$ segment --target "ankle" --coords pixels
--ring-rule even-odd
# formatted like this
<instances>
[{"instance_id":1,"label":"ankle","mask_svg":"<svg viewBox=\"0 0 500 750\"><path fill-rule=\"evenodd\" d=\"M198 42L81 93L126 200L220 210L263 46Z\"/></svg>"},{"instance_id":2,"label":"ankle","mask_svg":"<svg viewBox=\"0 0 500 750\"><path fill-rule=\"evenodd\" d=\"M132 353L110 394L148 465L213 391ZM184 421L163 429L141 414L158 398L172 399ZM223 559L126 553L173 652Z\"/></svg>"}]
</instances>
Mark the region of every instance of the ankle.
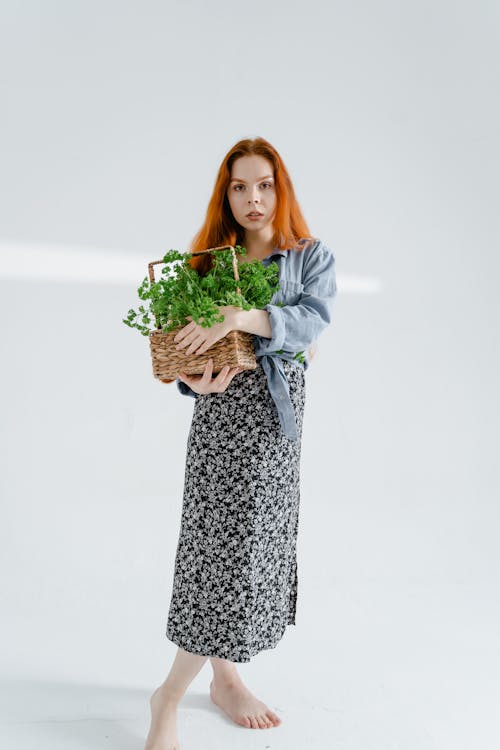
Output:
<instances>
[{"instance_id":1,"label":"ankle","mask_svg":"<svg viewBox=\"0 0 500 750\"><path fill-rule=\"evenodd\" d=\"M213 683L215 687L229 687L243 684L240 675L235 671L227 671L229 672L214 674L213 677Z\"/></svg>"},{"instance_id":2,"label":"ankle","mask_svg":"<svg viewBox=\"0 0 500 750\"><path fill-rule=\"evenodd\" d=\"M174 706L178 706L181 700L184 695L184 693L174 686L173 686L166 681L159 686L158 691L164 704L168 704Z\"/></svg>"}]
</instances>

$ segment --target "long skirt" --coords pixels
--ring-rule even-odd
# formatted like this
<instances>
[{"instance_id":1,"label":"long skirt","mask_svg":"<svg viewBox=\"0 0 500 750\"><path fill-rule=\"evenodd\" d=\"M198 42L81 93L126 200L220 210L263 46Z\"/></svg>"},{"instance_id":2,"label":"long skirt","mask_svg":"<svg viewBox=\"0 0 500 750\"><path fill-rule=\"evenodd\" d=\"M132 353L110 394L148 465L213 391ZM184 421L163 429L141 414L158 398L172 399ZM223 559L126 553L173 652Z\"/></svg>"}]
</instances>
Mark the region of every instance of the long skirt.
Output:
<instances>
[{"instance_id":1,"label":"long skirt","mask_svg":"<svg viewBox=\"0 0 500 750\"><path fill-rule=\"evenodd\" d=\"M295 625L297 594L297 541L300 495L300 459L305 393L305 373L302 365L283 360L300 439L293 441L281 432L277 410L269 391L265 373L257 359L257 368L237 374L224 392L199 395L195 400L187 447L181 526L176 553L172 592L166 632L167 638L188 652L222 658L235 662L247 662L261 650L274 648L283 636L288 624Z\"/></svg>"}]
</instances>

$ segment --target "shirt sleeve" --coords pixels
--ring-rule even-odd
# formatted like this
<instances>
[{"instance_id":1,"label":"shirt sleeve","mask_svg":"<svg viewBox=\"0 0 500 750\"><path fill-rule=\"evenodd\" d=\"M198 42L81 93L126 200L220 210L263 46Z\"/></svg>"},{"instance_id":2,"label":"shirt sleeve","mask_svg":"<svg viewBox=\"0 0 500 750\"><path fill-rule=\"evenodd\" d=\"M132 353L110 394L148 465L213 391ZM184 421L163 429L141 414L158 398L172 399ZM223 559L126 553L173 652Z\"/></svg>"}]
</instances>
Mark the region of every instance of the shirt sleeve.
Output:
<instances>
[{"instance_id":1,"label":"shirt sleeve","mask_svg":"<svg viewBox=\"0 0 500 750\"><path fill-rule=\"evenodd\" d=\"M263 354L273 353L280 350L291 352L304 351L315 341L331 321L333 301L337 291L334 254L322 241L304 261L302 282L303 286L299 300L294 304L281 306L270 303L262 308L269 312L269 319L272 332L271 338L256 336L259 351Z\"/></svg>"},{"instance_id":2,"label":"shirt sleeve","mask_svg":"<svg viewBox=\"0 0 500 750\"><path fill-rule=\"evenodd\" d=\"M199 394L191 389L186 383L179 378L177 378L176 381L177 387L179 391L182 395L188 395L196 398Z\"/></svg>"}]
</instances>

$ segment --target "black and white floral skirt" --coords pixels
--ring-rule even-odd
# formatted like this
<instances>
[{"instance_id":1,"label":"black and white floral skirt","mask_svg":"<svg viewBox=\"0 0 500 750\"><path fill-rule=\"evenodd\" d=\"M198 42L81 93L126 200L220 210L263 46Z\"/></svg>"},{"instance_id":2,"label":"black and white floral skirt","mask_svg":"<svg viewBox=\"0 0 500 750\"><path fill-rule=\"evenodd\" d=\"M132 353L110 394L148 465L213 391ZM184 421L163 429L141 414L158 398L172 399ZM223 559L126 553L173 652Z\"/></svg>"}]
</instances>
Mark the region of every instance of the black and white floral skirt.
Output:
<instances>
[{"instance_id":1,"label":"black and white floral skirt","mask_svg":"<svg viewBox=\"0 0 500 750\"><path fill-rule=\"evenodd\" d=\"M295 624L298 579L296 550L300 495L300 456L305 394L305 373L302 365L283 360L300 438L294 442L281 432L277 410L269 392L266 375L258 360L256 369L243 371L235 376L225 392L197 396L188 438L181 525L175 560L173 587L166 632L167 638L188 652L244 663L264 649L274 648L282 637L288 624Z\"/></svg>"}]
</instances>

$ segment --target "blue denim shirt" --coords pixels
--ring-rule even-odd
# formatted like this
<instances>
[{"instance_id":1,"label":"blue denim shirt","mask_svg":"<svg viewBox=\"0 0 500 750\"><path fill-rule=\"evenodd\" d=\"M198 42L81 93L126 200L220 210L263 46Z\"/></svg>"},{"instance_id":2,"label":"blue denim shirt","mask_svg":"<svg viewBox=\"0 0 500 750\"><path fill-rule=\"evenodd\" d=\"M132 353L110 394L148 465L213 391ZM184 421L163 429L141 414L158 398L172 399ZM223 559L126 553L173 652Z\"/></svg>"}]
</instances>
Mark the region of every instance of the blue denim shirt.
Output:
<instances>
[{"instance_id":1,"label":"blue denim shirt","mask_svg":"<svg viewBox=\"0 0 500 750\"><path fill-rule=\"evenodd\" d=\"M266 374L270 393L276 406L282 432L294 442L298 437L294 408L289 393L289 385L281 360L287 360L307 369L309 365L308 347L315 341L331 321L333 301L337 291L334 254L321 240L317 239L300 252L277 248L260 262L266 265L275 260L278 264L280 288L263 309L268 311L272 334L271 338L253 335L256 359L260 362ZM177 377L177 387L181 394L195 397L199 395ZM294 358L298 351L304 351L304 363Z\"/></svg>"}]
</instances>

